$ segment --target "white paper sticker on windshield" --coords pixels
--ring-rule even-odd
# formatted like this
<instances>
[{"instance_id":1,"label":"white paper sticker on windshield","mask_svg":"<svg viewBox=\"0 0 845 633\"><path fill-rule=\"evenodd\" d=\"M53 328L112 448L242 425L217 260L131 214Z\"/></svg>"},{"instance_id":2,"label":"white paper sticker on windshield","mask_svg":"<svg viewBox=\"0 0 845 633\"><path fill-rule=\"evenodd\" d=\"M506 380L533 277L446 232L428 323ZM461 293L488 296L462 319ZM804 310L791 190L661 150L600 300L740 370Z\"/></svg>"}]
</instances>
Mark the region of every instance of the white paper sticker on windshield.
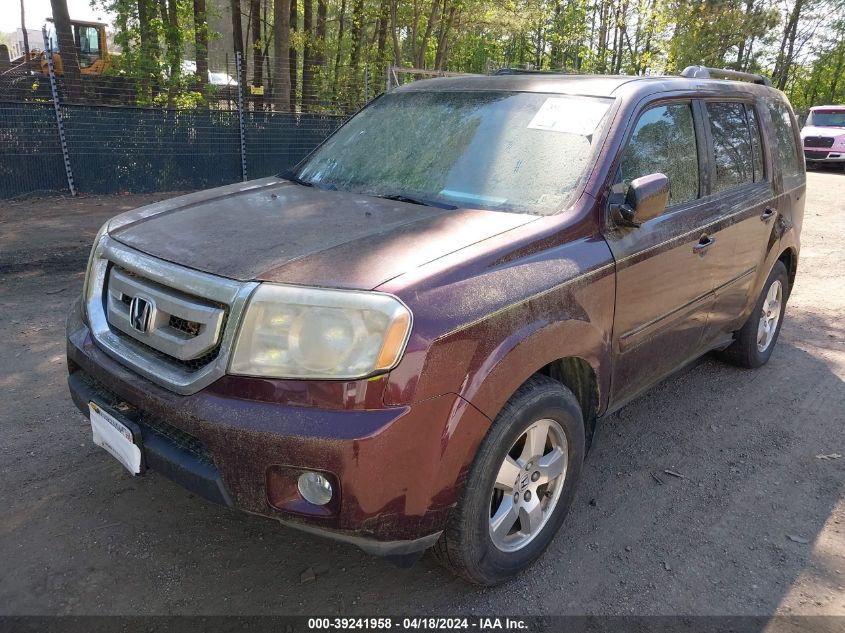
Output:
<instances>
[{"instance_id":1,"label":"white paper sticker on windshield","mask_svg":"<svg viewBox=\"0 0 845 633\"><path fill-rule=\"evenodd\" d=\"M546 99L529 124L527 128L589 136L593 133L607 110L608 106L599 101L580 99L551 97Z\"/></svg>"}]
</instances>

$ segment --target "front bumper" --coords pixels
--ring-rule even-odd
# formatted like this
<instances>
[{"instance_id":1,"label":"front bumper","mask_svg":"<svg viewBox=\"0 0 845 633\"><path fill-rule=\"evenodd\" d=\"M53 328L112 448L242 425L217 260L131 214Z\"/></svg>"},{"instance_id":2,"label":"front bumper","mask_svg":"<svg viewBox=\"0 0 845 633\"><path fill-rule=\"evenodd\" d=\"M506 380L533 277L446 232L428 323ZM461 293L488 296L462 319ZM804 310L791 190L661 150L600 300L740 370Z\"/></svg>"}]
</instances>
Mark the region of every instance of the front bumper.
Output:
<instances>
[{"instance_id":1,"label":"front bumper","mask_svg":"<svg viewBox=\"0 0 845 633\"><path fill-rule=\"evenodd\" d=\"M838 163L845 162L845 149L839 150L820 148L804 148L804 154L807 162L832 163Z\"/></svg>"},{"instance_id":2,"label":"front bumper","mask_svg":"<svg viewBox=\"0 0 845 633\"><path fill-rule=\"evenodd\" d=\"M491 421L457 395L447 394L408 406L361 410L333 410L242 399L217 393L210 387L190 395L178 395L142 378L106 354L95 344L76 304L69 315L67 347L70 389L77 406L87 413L87 401L93 400L141 426L147 465L207 499L271 518L300 529L354 544L371 553L383 555L407 555L435 544L456 501L476 448ZM309 505L296 491L295 480L304 469L326 472L337 484L337 493L328 506Z\"/></svg>"}]
</instances>

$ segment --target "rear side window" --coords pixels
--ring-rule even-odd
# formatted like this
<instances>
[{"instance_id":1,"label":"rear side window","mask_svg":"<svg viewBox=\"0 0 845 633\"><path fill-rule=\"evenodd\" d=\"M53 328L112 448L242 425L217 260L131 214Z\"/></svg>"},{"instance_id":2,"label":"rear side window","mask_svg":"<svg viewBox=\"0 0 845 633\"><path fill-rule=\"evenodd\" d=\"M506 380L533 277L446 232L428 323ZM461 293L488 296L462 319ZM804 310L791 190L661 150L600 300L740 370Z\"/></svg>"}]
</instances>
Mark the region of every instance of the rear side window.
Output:
<instances>
[{"instance_id":1,"label":"rear side window","mask_svg":"<svg viewBox=\"0 0 845 633\"><path fill-rule=\"evenodd\" d=\"M784 177L788 178L800 175L803 171L796 144L792 118L789 111L784 104L777 102L772 102L769 107L775 133L775 155Z\"/></svg>"},{"instance_id":2,"label":"rear side window","mask_svg":"<svg viewBox=\"0 0 845 633\"><path fill-rule=\"evenodd\" d=\"M753 159L754 182L759 182L765 179L762 154L760 130L756 113L754 107L750 105L746 105L746 112L750 129Z\"/></svg>"},{"instance_id":3,"label":"rear side window","mask_svg":"<svg viewBox=\"0 0 845 633\"><path fill-rule=\"evenodd\" d=\"M711 132L713 140L715 178L712 191L716 193L732 189L754 181L754 161L751 136L746 116L745 104L739 103L722 103L708 102L706 106L710 121Z\"/></svg>"},{"instance_id":4,"label":"rear side window","mask_svg":"<svg viewBox=\"0 0 845 633\"><path fill-rule=\"evenodd\" d=\"M699 170L696 139L693 116L690 104L681 103L659 106L649 109L640 116L632 136L623 154L620 168L622 181L626 184L639 177L658 172L668 176L670 191L669 202L670 206L696 199L699 194Z\"/></svg>"}]
</instances>

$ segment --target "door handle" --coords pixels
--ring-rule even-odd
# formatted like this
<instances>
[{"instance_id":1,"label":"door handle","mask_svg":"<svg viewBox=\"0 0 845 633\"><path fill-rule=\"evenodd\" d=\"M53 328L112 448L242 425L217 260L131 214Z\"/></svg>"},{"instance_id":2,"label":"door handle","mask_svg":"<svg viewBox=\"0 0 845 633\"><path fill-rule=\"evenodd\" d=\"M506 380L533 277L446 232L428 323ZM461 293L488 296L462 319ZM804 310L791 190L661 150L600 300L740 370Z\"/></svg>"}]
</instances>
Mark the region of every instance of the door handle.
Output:
<instances>
[{"instance_id":1,"label":"door handle","mask_svg":"<svg viewBox=\"0 0 845 633\"><path fill-rule=\"evenodd\" d=\"M760 218L765 224L776 215L776 210L768 206L761 215Z\"/></svg>"},{"instance_id":2,"label":"door handle","mask_svg":"<svg viewBox=\"0 0 845 633\"><path fill-rule=\"evenodd\" d=\"M706 253L707 249L715 243L715 238L703 234L698 243L693 247L693 252L702 256Z\"/></svg>"}]
</instances>

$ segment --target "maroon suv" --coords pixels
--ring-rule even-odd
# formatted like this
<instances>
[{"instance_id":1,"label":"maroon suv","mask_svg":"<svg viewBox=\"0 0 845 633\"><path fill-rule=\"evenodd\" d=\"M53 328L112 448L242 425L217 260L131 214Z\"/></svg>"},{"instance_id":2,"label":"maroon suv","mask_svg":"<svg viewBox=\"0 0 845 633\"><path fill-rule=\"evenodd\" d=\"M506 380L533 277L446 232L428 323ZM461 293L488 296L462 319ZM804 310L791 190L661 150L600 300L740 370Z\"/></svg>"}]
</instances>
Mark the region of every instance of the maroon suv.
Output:
<instances>
[{"instance_id":1,"label":"maroon suv","mask_svg":"<svg viewBox=\"0 0 845 633\"><path fill-rule=\"evenodd\" d=\"M384 94L351 119L289 174L199 192L122 214L101 228L92 250L82 300L73 307L68 320L69 385L76 404L89 418L95 440L135 475L152 468L209 499L407 562L431 546L439 558L470 581L491 585L513 576L543 553L566 516L597 421L691 360L711 350L743 368L764 365L773 351L796 270L806 183L796 122L785 97L757 76L745 81L714 80L699 66L678 77L655 78L519 75L444 78L412 83Z\"/></svg>"}]
</instances>

